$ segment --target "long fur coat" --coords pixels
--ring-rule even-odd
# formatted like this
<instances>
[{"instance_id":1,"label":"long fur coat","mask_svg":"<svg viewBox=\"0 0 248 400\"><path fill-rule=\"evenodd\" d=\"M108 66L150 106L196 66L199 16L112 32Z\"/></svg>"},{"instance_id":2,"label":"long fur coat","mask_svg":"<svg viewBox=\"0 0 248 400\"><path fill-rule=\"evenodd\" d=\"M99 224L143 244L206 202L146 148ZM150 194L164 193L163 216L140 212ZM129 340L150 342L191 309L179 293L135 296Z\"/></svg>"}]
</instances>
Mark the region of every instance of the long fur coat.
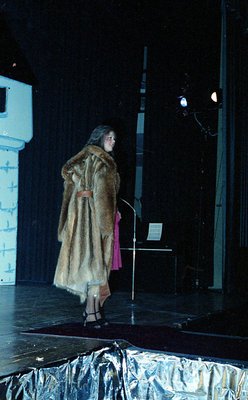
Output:
<instances>
[{"instance_id":1,"label":"long fur coat","mask_svg":"<svg viewBox=\"0 0 248 400\"><path fill-rule=\"evenodd\" d=\"M99 295L100 288L106 286L112 265L114 232L114 227L116 211L116 198L119 188L119 176L114 159L98 146L89 145L69 160L62 169L62 176L64 180L64 192L58 230L58 240L62 242L54 279L54 284L80 296L81 302L85 301L87 295ZM93 197L77 197L77 192L82 190L89 190L93 192Z\"/></svg>"}]
</instances>

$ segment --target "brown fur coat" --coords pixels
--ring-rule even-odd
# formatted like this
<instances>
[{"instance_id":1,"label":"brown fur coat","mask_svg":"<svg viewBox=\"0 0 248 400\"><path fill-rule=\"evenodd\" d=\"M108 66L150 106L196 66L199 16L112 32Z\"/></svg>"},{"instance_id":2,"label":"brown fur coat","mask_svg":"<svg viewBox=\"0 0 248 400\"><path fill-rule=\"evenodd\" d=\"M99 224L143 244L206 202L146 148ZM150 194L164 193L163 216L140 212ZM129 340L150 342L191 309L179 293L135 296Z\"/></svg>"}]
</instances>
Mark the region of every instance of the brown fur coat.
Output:
<instances>
[{"instance_id":1,"label":"brown fur coat","mask_svg":"<svg viewBox=\"0 0 248 400\"><path fill-rule=\"evenodd\" d=\"M98 295L101 287L107 284L108 278L112 265L115 215L116 211L116 196L119 189L119 177L115 162L109 154L97 146L89 145L67 162L62 169L62 176L64 180L64 192L58 230L58 240L62 242L54 279L54 284L80 296L82 303L86 298L87 294ZM93 191L93 197L76 197L77 192L82 190L89 190Z\"/></svg>"}]
</instances>

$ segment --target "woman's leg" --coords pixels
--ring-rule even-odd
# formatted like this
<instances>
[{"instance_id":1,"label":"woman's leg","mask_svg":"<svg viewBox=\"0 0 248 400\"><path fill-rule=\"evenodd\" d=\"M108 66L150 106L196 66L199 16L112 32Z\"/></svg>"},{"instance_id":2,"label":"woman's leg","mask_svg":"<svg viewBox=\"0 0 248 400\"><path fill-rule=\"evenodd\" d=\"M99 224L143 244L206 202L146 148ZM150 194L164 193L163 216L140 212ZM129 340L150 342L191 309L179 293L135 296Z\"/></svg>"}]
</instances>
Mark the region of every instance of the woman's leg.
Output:
<instances>
[{"instance_id":1,"label":"woman's leg","mask_svg":"<svg viewBox=\"0 0 248 400\"><path fill-rule=\"evenodd\" d=\"M86 321L89 322L95 321L100 318L99 315L100 305L100 301L98 296L94 295L88 295L87 300L85 311L85 313Z\"/></svg>"},{"instance_id":2,"label":"woman's leg","mask_svg":"<svg viewBox=\"0 0 248 400\"><path fill-rule=\"evenodd\" d=\"M100 299L98 296L94 295L89 295L87 298L86 309L85 307L84 318L84 323L86 327L90 327L97 328L104 326L108 326L110 324L102 317L100 309Z\"/></svg>"}]
</instances>

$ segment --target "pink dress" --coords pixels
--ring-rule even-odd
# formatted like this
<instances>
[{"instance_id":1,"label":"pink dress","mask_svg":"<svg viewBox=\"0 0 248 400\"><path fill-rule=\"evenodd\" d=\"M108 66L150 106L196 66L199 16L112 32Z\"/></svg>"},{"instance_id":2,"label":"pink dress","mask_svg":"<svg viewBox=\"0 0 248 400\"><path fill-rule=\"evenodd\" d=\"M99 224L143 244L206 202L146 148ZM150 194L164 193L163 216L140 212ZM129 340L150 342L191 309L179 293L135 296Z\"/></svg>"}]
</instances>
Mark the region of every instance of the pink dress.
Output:
<instances>
[{"instance_id":1,"label":"pink dress","mask_svg":"<svg viewBox=\"0 0 248 400\"><path fill-rule=\"evenodd\" d=\"M112 270L119 270L121 267L122 269L122 264L120 248L119 239L119 227L120 217L118 212L116 212L115 224L114 233L114 242L113 257Z\"/></svg>"}]
</instances>

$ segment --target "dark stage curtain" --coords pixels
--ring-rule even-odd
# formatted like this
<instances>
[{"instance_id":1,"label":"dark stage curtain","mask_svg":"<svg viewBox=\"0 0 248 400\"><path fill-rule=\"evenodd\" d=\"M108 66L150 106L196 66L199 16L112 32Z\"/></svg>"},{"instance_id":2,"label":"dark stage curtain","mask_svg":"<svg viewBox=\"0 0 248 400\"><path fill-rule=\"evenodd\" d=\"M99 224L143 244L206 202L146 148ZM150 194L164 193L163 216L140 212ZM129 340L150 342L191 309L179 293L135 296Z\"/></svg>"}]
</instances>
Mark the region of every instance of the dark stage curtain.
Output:
<instances>
[{"instance_id":1,"label":"dark stage curtain","mask_svg":"<svg viewBox=\"0 0 248 400\"><path fill-rule=\"evenodd\" d=\"M177 110L177 101L185 72L196 78L195 86L208 85L210 76L211 84L218 79L219 52L220 32L220 9L211 7L210 3L205 3L209 13L213 12L213 19L216 24L209 36L207 21L202 18L198 25L190 23L191 16L190 7L185 7L185 19L181 21L177 15L177 22L181 27L180 32L184 33L183 38L176 28L164 32L163 40L150 40L148 45L147 96L146 118L145 122L142 214L144 222L164 222L166 242L178 251L183 257L184 265L192 267L192 271L200 271L200 278L202 286L208 286L212 284L213 260L214 205L215 187L216 155L217 138L204 135L194 119L192 114L185 118L178 115ZM211 120L212 116L207 115L207 124ZM206 45L202 48L201 44L203 40ZM214 133L217 128L215 120Z\"/></svg>"},{"instance_id":2,"label":"dark stage curtain","mask_svg":"<svg viewBox=\"0 0 248 400\"><path fill-rule=\"evenodd\" d=\"M169 64L161 49L148 49L151 61L148 67L148 79L146 125L144 147L144 172L142 205L144 222L164 222L166 243L174 248L183 258L184 265L201 271L201 285L206 286L211 284L212 273L213 237L216 154L216 137L209 137L202 134L192 116L182 119L177 117L173 99L173 86L172 81L180 80L180 72L176 73L173 63Z\"/></svg>"},{"instance_id":3,"label":"dark stage curtain","mask_svg":"<svg viewBox=\"0 0 248 400\"><path fill-rule=\"evenodd\" d=\"M37 81L33 88L34 137L24 150L20 152L18 251L17 281L52 282L60 245L57 241L57 228L63 189L63 182L60 174L61 168L67 159L81 150L92 130L96 125L107 122L112 124L119 135L119 149L117 148L117 158L123 183L121 196L128 198L133 197L135 169L135 138L139 91L142 63L143 47L139 39L139 30L132 30L132 24L125 30L125 22L116 16L104 16L105 8L99 3L74 1L73 6L65 1L52 1L30 3L14 1L4 6L5 12L4 17L7 21L15 38L29 63Z\"/></svg>"},{"instance_id":4,"label":"dark stage curtain","mask_svg":"<svg viewBox=\"0 0 248 400\"><path fill-rule=\"evenodd\" d=\"M225 264L224 287L227 292L246 292L248 281L247 275L248 257L248 149L247 131L248 117L247 113L248 101L247 97L248 83L248 45L247 28L248 9L247 4L237 1L223 1L222 8L226 33L225 45L226 45L224 80L223 100L225 124L226 152L226 219L225 242Z\"/></svg>"}]
</instances>

